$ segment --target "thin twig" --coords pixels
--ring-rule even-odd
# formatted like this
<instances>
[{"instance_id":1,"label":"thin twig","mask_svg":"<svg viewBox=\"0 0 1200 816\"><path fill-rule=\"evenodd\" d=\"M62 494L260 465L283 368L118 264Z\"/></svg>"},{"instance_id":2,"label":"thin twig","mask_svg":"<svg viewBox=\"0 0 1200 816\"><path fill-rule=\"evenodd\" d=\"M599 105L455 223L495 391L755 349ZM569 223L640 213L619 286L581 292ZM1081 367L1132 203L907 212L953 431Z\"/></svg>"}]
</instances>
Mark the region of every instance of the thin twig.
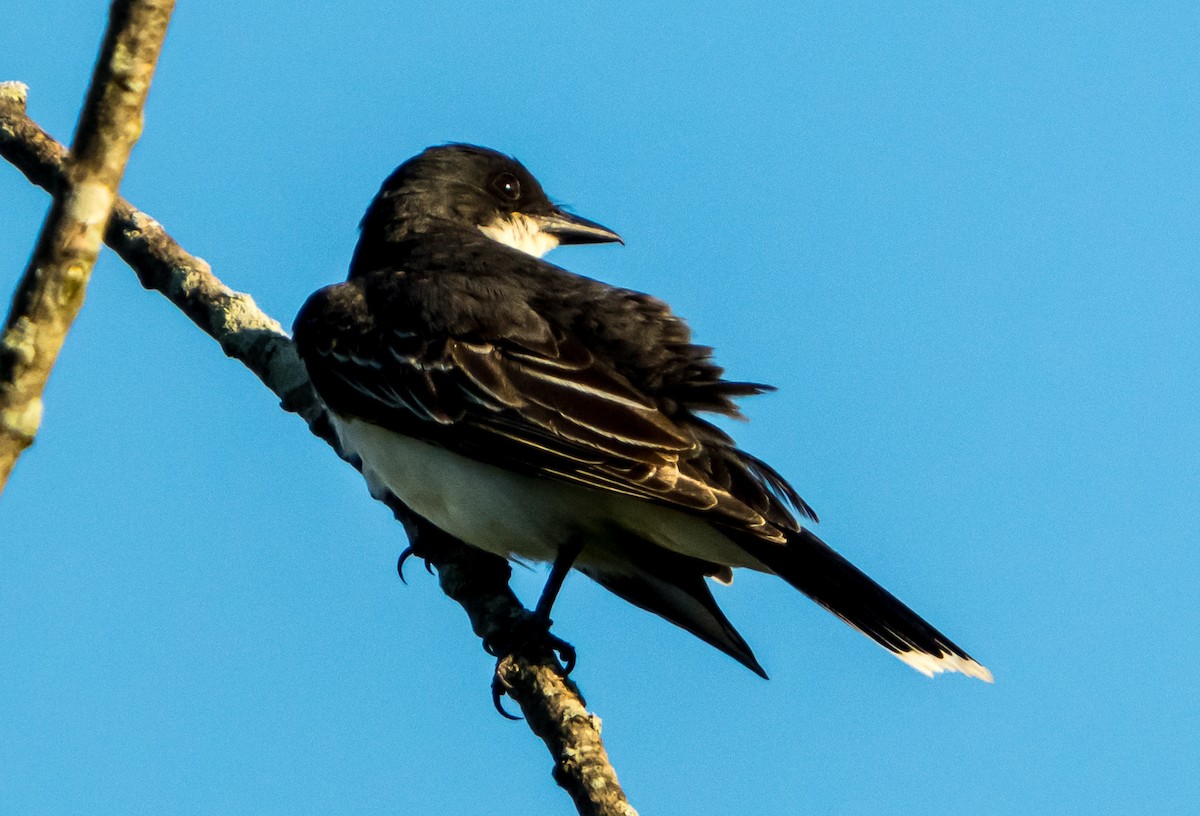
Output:
<instances>
[{"instance_id":1,"label":"thin twig","mask_svg":"<svg viewBox=\"0 0 1200 816\"><path fill-rule=\"evenodd\" d=\"M132 267L144 286L162 293L220 345L224 353L248 366L280 399L283 408L304 418L312 431L348 461L355 462L341 451L324 409L312 389L293 345L276 320L263 313L249 296L229 289L212 274L208 264L182 250L157 222L118 197L104 240ZM600 738L600 720L588 712L576 686L561 675L556 659L549 653L519 654L498 667L510 697L520 706L532 731L544 741L554 759L553 779L570 794L581 816L637 816L623 793ZM475 633L485 639L529 614L508 587L510 571L506 561L463 545L412 514L401 502L390 496L382 499L404 525L418 554L435 565L443 591L465 608ZM33 183L51 190L63 177L66 151L25 115L24 96L5 92L12 84L0 84L0 153Z\"/></svg>"},{"instance_id":2,"label":"thin twig","mask_svg":"<svg viewBox=\"0 0 1200 816\"><path fill-rule=\"evenodd\" d=\"M141 132L143 109L175 0L114 0L100 53L79 120L70 159L33 254L15 294L0 344L0 493L18 457L33 442L43 417L42 393L69 330L83 303L86 289L129 155ZM10 87L5 92L21 94L21 89Z\"/></svg>"}]
</instances>

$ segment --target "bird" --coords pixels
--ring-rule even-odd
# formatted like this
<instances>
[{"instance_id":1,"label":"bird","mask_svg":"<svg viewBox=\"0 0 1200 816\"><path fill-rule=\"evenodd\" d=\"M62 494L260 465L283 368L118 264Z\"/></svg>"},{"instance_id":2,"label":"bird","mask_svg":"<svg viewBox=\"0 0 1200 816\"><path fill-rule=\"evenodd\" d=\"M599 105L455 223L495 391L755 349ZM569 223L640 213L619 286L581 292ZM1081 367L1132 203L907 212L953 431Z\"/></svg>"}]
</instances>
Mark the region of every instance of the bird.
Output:
<instances>
[{"instance_id":1,"label":"bird","mask_svg":"<svg viewBox=\"0 0 1200 816\"><path fill-rule=\"evenodd\" d=\"M551 609L569 569L577 570L625 600L681 627L765 678L767 673L714 599L710 583L729 584L735 568L774 574L926 676L952 671L992 682L989 670L811 532L818 516L776 469L742 449L704 414L742 418L736 399L773 390L765 384L728 380L709 347L693 344L689 325L656 297L569 272L541 258L559 245L623 242L617 232L556 206L526 167L503 152L452 142L428 148L392 171L366 210L346 281L322 288L307 299L294 322L293 340L344 449L357 458L373 496L394 495L414 513L465 544L519 563L551 563L550 573L534 614L549 635Z\"/></svg>"}]
</instances>

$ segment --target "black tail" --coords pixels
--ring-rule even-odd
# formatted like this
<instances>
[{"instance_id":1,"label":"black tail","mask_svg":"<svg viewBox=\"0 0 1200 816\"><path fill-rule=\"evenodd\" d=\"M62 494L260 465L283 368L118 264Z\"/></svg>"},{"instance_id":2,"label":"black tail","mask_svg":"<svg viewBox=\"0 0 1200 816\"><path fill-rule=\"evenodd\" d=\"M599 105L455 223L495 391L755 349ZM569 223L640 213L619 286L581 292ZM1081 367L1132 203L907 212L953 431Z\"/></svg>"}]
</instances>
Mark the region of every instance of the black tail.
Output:
<instances>
[{"instance_id":1,"label":"black tail","mask_svg":"<svg viewBox=\"0 0 1200 816\"><path fill-rule=\"evenodd\" d=\"M749 535L740 538L738 543L781 578L927 676L944 671L957 671L992 683L992 675L988 670L873 580L808 530L788 535L788 545L783 546Z\"/></svg>"},{"instance_id":2,"label":"black tail","mask_svg":"<svg viewBox=\"0 0 1200 816\"><path fill-rule=\"evenodd\" d=\"M706 576L718 573L717 565L666 550L645 541L633 540L627 544L625 566L618 570L607 570L600 564L576 564L577 568L610 591L637 606L660 616L729 655L762 677L768 677L748 645L721 611L710 591Z\"/></svg>"}]
</instances>

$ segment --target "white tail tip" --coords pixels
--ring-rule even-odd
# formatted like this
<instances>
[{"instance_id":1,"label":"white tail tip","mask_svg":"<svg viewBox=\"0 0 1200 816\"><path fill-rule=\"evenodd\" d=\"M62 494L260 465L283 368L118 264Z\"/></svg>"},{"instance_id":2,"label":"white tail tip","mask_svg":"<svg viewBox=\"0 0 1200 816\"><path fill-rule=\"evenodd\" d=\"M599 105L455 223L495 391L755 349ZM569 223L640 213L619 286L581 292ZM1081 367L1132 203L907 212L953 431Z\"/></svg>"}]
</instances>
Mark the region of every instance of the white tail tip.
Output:
<instances>
[{"instance_id":1,"label":"white tail tip","mask_svg":"<svg viewBox=\"0 0 1200 816\"><path fill-rule=\"evenodd\" d=\"M937 656L918 651L895 652L896 656L910 666L928 677L932 677L936 674L944 672L956 672L976 678L988 683L994 683L993 674L985 667L972 659L953 654L945 654Z\"/></svg>"}]
</instances>

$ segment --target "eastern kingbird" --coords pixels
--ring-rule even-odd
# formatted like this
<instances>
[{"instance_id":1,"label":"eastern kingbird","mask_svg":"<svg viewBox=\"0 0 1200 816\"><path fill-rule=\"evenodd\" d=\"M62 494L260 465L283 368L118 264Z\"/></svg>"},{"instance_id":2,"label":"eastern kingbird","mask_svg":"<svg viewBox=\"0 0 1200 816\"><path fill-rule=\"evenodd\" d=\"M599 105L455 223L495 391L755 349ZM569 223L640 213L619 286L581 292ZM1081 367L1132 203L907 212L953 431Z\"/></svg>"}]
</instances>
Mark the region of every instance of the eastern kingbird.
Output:
<instances>
[{"instance_id":1,"label":"eastern kingbird","mask_svg":"<svg viewBox=\"0 0 1200 816\"><path fill-rule=\"evenodd\" d=\"M766 385L724 380L709 348L691 344L689 327L658 299L576 275L539 258L557 245L621 241L616 232L555 207L528 170L512 158L478 146L452 144L430 148L404 163L386 180L364 217L347 281L318 290L304 305L294 327L295 342L345 448L357 454L372 492L389 491L427 521L471 546L517 561L554 563L536 612L548 628L550 608L566 573L572 566L628 601L685 629L766 677L750 648L719 609L705 579L727 584L738 567L775 574L924 674L954 671L991 681L988 670L796 521L816 521L814 512L774 468L743 450L700 414L741 415L733 399L770 390Z\"/></svg>"}]
</instances>

